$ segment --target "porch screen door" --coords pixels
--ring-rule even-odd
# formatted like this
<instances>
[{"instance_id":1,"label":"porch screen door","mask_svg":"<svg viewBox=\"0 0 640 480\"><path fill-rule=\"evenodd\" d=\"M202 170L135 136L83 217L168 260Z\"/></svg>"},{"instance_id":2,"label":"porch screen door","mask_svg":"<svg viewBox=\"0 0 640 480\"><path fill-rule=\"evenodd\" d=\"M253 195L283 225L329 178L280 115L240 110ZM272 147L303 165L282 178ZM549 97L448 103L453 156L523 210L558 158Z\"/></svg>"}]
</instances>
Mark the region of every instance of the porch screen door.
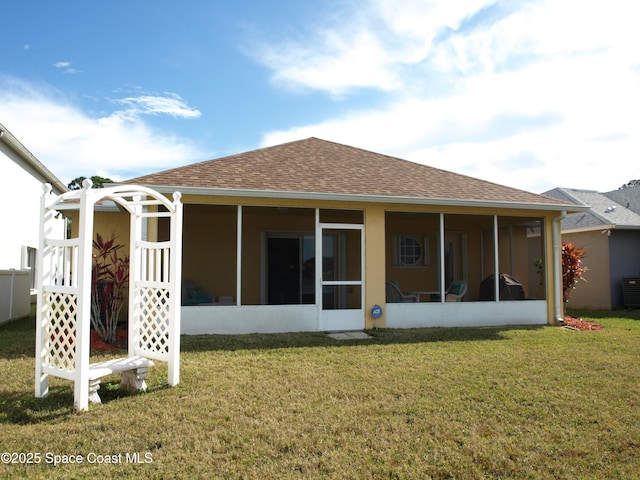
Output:
<instances>
[{"instance_id":1,"label":"porch screen door","mask_svg":"<svg viewBox=\"0 0 640 480\"><path fill-rule=\"evenodd\" d=\"M319 330L325 331L340 330L359 330L364 328L365 317L364 312L364 230L363 225L353 224L319 224L319 236L322 240L316 244L316 258L321 259L321 268L317 267L318 273L317 281L316 300L320 306Z\"/></svg>"}]
</instances>

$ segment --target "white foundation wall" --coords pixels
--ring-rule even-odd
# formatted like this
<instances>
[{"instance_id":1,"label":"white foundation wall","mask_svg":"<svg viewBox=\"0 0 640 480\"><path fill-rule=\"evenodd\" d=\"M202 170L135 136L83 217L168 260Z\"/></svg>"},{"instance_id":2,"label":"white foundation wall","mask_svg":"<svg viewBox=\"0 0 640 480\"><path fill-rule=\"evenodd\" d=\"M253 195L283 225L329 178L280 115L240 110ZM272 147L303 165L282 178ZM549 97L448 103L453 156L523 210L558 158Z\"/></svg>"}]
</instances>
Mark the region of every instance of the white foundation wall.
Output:
<instances>
[{"instance_id":1,"label":"white foundation wall","mask_svg":"<svg viewBox=\"0 0 640 480\"><path fill-rule=\"evenodd\" d=\"M186 335L221 334L277 333L311 331L318 331L318 311L315 305L261 305L257 306L194 306L182 307L181 316L181 333Z\"/></svg>"},{"instance_id":2,"label":"white foundation wall","mask_svg":"<svg viewBox=\"0 0 640 480\"><path fill-rule=\"evenodd\" d=\"M387 304L386 319L386 328L456 327L474 327L512 325L540 325L547 324L547 302L543 300L521 301L438 303L409 303Z\"/></svg>"},{"instance_id":3,"label":"white foundation wall","mask_svg":"<svg viewBox=\"0 0 640 480\"><path fill-rule=\"evenodd\" d=\"M514 325L547 325L547 302L543 300L527 301L476 302L442 303L402 303L386 305L386 328L462 327L472 327ZM257 306L194 306L182 307L181 333L186 335L306 332L319 331L318 312L316 305L261 305Z\"/></svg>"}]
</instances>

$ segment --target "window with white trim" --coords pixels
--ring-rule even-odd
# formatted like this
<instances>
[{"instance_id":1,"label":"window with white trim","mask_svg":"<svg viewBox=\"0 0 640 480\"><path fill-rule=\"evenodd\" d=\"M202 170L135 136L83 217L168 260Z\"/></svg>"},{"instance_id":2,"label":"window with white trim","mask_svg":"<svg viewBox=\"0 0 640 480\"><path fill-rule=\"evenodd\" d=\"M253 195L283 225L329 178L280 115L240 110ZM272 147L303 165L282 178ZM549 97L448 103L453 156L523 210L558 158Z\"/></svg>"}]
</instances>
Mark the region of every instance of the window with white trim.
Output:
<instances>
[{"instance_id":1,"label":"window with white trim","mask_svg":"<svg viewBox=\"0 0 640 480\"><path fill-rule=\"evenodd\" d=\"M421 235L396 235L393 243L394 251L394 266L424 266L429 265L429 252L428 237Z\"/></svg>"}]
</instances>

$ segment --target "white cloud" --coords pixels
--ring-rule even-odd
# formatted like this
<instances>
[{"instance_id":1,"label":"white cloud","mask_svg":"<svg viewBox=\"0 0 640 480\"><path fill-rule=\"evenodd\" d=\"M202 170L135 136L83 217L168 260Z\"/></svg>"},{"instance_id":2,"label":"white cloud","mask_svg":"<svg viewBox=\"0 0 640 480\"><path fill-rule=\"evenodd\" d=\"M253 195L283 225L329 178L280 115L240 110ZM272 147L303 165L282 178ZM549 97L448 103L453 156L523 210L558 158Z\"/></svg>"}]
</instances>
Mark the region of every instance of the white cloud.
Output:
<instances>
[{"instance_id":1,"label":"white cloud","mask_svg":"<svg viewBox=\"0 0 640 480\"><path fill-rule=\"evenodd\" d=\"M432 51L434 39L443 28L455 29L463 21L496 0L479 0L460 2L426 2L422 0L372 0L368 3L358 3L355 9L332 17L330 26L317 24L304 39L304 43L291 41L257 47L253 55L256 59L273 70L273 81L288 88L309 88L325 91L333 95L341 96L357 88L373 88L388 91L403 89L404 66L417 64L425 60Z\"/></svg>"},{"instance_id":2,"label":"white cloud","mask_svg":"<svg viewBox=\"0 0 640 480\"><path fill-rule=\"evenodd\" d=\"M76 68L71 66L71 62L65 61L61 61L53 64L53 68L54 67L63 71L63 73L72 74L80 73L80 70L76 69Z\"/></svg>"},{"instance_id":3,"label":"white cloud","mask_svg":"<svg viewBox=\"0 0 640 480\"><path fill-rule=\"evenodd\" d=\"M374 35L364 31L353 31L337 36L328 31L323 34L321 51L316 51L294 45L285 45L263 50L261 61L271 67L274 71L273 79L275 83L295 88L308 88L322 90L338 96L352 88L373 87L384 90L391 90L397 88L398 80L393 72L388 69L386 53ZM332 51L340 51L340 55L331 55Z\"/></svg>"},{"instance_id":4,"label":"white cloud","mask_svg":"<svg viewBox=\"0 0 640 480\"><path fill-rule=\"evenodd\" d=\"M115 115L124 118L136 118L142 115L151 115L166 114L176 118L187 118L185 119L199 118L202 113L198 110L190 107L178 94L167 92L163 96L153 95L143 95L135 97L129 97L121 99L117 99L115 102L126 106L126 109L115 113Z\"/></svg>"},{"instance_id":5,"label":"white cloud","mask_svg":"<svg viewBox=\"0 0 640 480\"><path fill-rule=\"evenodd\" d=\"M14 79L0 77L0 116L4 125L42 162L59 178L65 183L79 176L99 175L120 180L192 162L194 158L202 157L202 153L193 145L184 140L156 130L134 115L124 116L118 112L93 118L84 113L82 109L56 91L45 85L34 86ZM139 102L146 105L146 113L172 113L170 106L172 99L179 105L178 97L171 95L166 106L153 108L153 101ZM176 107L188 110L186 105Z\"/></svg>"},{"instance_id":6,"label":"white cloud","mask_svg":"<svg viewBox=\"0 0 640 480\"><path fill-rule=\"evenodd\" d=\"M592 3L569 1L527 2L517 11L498 10L496 15L485 17L487 2L458 2L399 2L371 0L366 18L361 15L358 30L372 32L368 43L381 46L376 50L350 52L325 42L306 48L305 57L281 57L283 68L274 70L274 77L285 76L293 82L304 82L309 75L314 77L305 86L334 93L358 86L351 75L343 78L343 84L320 83L322 70L330 68L326 58L342 59L362 54L361 65L377 65L385 82L367 85L398 91L383 109L347 111L340 116L319 123L266 133L263 145L311 136L315 136L391 154L481 178L537 192L559 186L610 190L640 176L638 157L640 147L640 53L640 31L633 23L633 9L625 2L614 2L601 7ZM346 38L353 34L346 22L321 37ZM423 82L427 96L414 87ZM311 61L317 53L318 65Z\"/></svg>"}]
</instances>

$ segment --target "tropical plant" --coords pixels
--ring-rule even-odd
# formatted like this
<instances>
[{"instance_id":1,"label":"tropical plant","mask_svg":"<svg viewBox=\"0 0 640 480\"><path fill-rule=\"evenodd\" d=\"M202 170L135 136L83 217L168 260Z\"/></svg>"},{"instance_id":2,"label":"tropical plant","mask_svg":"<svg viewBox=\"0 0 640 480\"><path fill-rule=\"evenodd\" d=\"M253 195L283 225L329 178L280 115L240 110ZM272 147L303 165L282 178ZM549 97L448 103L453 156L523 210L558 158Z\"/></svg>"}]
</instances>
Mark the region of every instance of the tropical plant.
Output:
<instances>
[{"instance_id":1,"label":"tropical plant","mask_svg":"<svg viewBox=\"0 0 640 480\"><path fill-rule=\"evenodd\" d=\"M580 280L584 280L584 274L587 268L583 265L582 260L586 254L586 250L575 246L570 242L565 242L562 246L562 269L563 291L563 300L565 303L569 300L571 291L576 288L577 285Z\"/></svg>"},{"instance_id":2,"label":"tropical plant","mask_svg":"<svg viewBox=\"0 0 640 480\"><path fill-rule=\"evenodd\" d=\"M91 306L92 304L91 319L92 325L100 337L106 342L112 344L116 343L116 332L119 316L127 297L129 278L129 255L121 256L118 251L124 246L116 243L117 235L113 232L110 239L105 240L98 232L93 242L92 287Z\"/></svg>"}]
</instances>

